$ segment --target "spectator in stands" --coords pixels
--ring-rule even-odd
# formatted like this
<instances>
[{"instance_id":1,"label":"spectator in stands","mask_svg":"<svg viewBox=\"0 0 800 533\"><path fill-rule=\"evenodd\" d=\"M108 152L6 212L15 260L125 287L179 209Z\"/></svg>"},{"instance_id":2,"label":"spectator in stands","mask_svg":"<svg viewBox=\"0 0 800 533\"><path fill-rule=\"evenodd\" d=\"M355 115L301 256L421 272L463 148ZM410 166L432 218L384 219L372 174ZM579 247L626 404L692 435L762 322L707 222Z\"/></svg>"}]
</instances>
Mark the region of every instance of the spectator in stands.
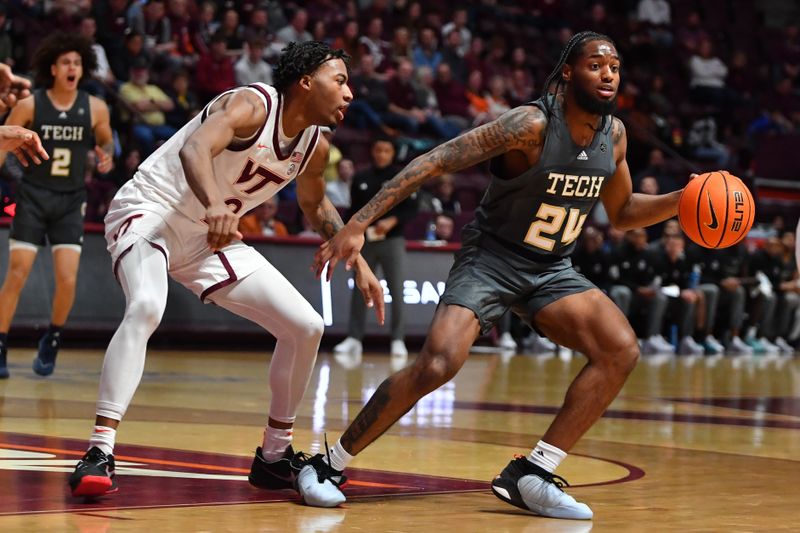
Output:
<instances>
[{"instance_id":1,"label":"spectator in stands","mask_svg":"<svg viewBox=\"0 0 800 533\"><path fill-rule=\"evenodd\" d=\"M639 182L638 187L638 191L644 194L656 195L660 193L660 191L657 179L653 176L644 176ZM648 240L652 242L660 238L664 230L665 222L660 222L662 223L655 224L645 228L648 236Z\"/></svg>"},{"instance_id":2,"label":"spectator in stands","mask_svg":"<svg viewBox=\"0 0 800 533\"><path fill-rule=\"evenodd\" d=\"M691 150L692 156L698 159L710 161L719 168L728 168L731 163L731 153L730 148L718 140L718 133L717 122L713 116L707 116L694 121L688 134L687 143Z\"/></svg>"},{"instance_id":3,"label":"spectator in stands","mask_svg":"<svg viewBox=\"0 0 800 533\"><path fill-rule=\"evenodd\" d=\"M471 72L477 70L481 72L484 78L489 74L489 69L486 64L485 57L484 40L479 36L472 39L469 49L464 58L466 71Z\"/></svg>"},{"instance_id":4,"label":"spectator in stands","mask_svg":"<svg viewBox=\"0 0 800 533\"><path fill-rule=\"evenodd\" d=\"M118 189L133 177L143 159L140 149L133 143L128 143L125 149L119 159L112 172L111 178Z\"/></svg>"},{"instance_id":5,"label":"spectator in stands","mask_svg":"<svg viewBox=\"0 0 800 533\"><path fill-rule=\"evenodd\" d=\"M488 92L485 96L488 106L487 116L486 117L489 121L494 120L510 109L510 105L506 97L506 85L505 78L496 75L489 78L488 88Z\"/></svg>"},{"instance_id":6,"label":"spectator in stands","mask_svg":"<svg viewBox=\"0 0 800 533\"><path fill-rule=\"evenodd\" d=\"M116 80L110 66L104 47L96 42L95 38L97 27L95 19L90 16L85 18L80 22L79 33L92 44L92 48L97 59L97 67L91 74L91 79L87 79L85 83L86 90L94 95L105 99L106 90L106 86L113 86Z\"/></svg>"},{"instance_id":7,"label":"spectator in stands","mask_svg":"<svg viewBox=\"0 0 800 533\"><path fill-rule=\"evenodd\" d=\"M677 339L681 339L677 348L677 354L692 355L701 355L705 353L704 347L697 343L694 337L697 317L697 313L704 313L705 307L701 290L697 290L698 279L694 279L692 264L684 252L685 241L681 231L665 232L661 240L661 245L656 251L653 258L654 274L661 279L661 293L667 293L668 299L666 318L667 324L677 325ZM703 323L705 319L704 315L699 321Z\"/></svg>"},{"instance_id":8,"label":"spectator in stands","mask_svg":"<svg viewBox=\"0 0 800 533\"><path fill-rule=\"evenodd\" d=\"M289 235L289 231L284 223L277 219L279 200L277 196L273 196L250 212L240 218L239 225L239 230L244 237L261 236L273 236L284 237Z\"/></svg>"},{"instance_id":9,"label":"spectator in stands","mask_svg":"<svg viewBox=\"0 0 800 533\"><path fill-rule=\"evenodd\" d=\"M466 55L470 48L472 37L472 33L467 26L468 18L468 14L466 8L460 7L454 10L453 15L453 19L442 27L441 31L443 40L447 41L448 34L455 32L459 34L457 49L458 55L463 58Z\"/></svg>"},{"instance_id":10,"label":"spectator in stands","mask_svg":"<svg viewBox=\"0 0 800 533\"><path fill-rule=\"evenodd\" d=\"M442 55L442 63L449 66L453 79L462 84L466 83L467 77L466 62L460 52L460 33L453 31L448 34L445 38L444 45L441 51Z\"/></svg>"},{"instance_id":11,"label":"spectator in stands","mask_svg":"<svg viewBox=\"0 0 800 533\"><path fill-rule=\"evenodd\" d=\"M789 130L800 131L800 95L797 88L793 87L792 81L789 77L785 77L776 84L769 98L772 108L780 115L782 123L791 125Z\"/></svg>"},{"instance_id":12,"label":"spectator in stands","mask_svg":"<svg viewBox=\"0 0 800 533\"><path fill-rule=\"evenodd\" d=\"M142 8L143 17L135 17L130 22L131 28L144 36L144 47L147 52L152 55L154 63L161 60L166 56L172 53L175 48L175 44L171 39L171 25L166 13L166 8L164 0L149 0Z\"/></svg>"},{"instance_id":13,"label":"spectator in stands","mask_svg":"<svg viewBox=\"0 0 800 533\"><path fill-rule=\"evenodd\" d=\"M326 182L326 195L333 205L338 208L349 208L351 204L350 188L355 171L354 163L351 159L341 158L337 165L337 173L335 178Z\"/></svg>"},{"instance_id":14,"label":"spectator in stands","mask_svg":"<svg viewBox=\"0 0 800 533\"><path fill-rule=\"evenodd\" d=\"M699 289L703 291L706 299L706 318L713 340L725 344L728 354L735 355L752 354L753 350L740 338L745 314L746 292L744 284L749 263L748 254L744 244L738 244L721 250L711 250L692 243L688 253L692 263L700 266L701 272Z\"/></svg>"},{"instance_id":15,"label":"spectator in stands","mask_svg":"<svg viewBox=\"0 0 800 533\"><path fill-rule=\"evenodd\" d=\"M404 231L405 223L417 214L417 197L414 193L370 226L366 233L366 241L361 253L373 272L379 264L386 280L386 285L392 298L391 309L391 340L390 351L393 356L407 357L407 351L404 341L403 296L406 256ZM373 142L371 152L372 166L354 176L351 187L352 204L348 218L364 206L380 189L384 182L394 177L398 169L394 164L395 149L390 139L380 138ZM348 337L334 348L334 352L361 355L366 315L366 307L357 290L352 292L357 297L351 299L350 318L348 329Z\"/></svg>"},{"instance_id":16,"label":"spectator in stands","mask_svg":"<svg viewBox=\"0 0 800 533\"><path fill-rule=\"evenodd\" d=\"M448 214L452 216L460 214L462 210L460 202L455 198L455 182L453 174L443 174L438 178L431 202L433 212L440 214Z\"/></svg>"},{"instance_id":17,"label":"spectator in stands","mask_svg":"<svg viewBox=\"0 0 800 533\"><path fill-rule=\"evenodd\" d=\"M443 120L438 113L438 106L431 107L430 102L419 104L417 90L412 83L414 69L412 63L406 59L401 59L398 63L398 68L396 74L386 82L386 90L389 97L389 110L392 114L393 125L409 133L417 133L422 128L430 131L440 139L450 139L455 135L454 128Z\"/></svg>"},{"instance_id":18,"label":"spectator in stands","mask_svg":"<svg viewBox=\"0 0 800 533\"><path fill-rule=\"evenodd\" d=\"M440 214L435 216L433 223L433 231L430 236L426 236L426 240L429 240L443 244L453 241L455 225L453 217L447 214Z\"/></svg>"},{"instance_id":19,"label":"spectator in stands","mask_svg":"<svg viewBox=\"0 0 800 533\"><path fill-rule=\"evenodd\" d=\"M758 290L760 294L753 301L755 312L745 341L752 346L756 353L778 353L782 351L794 351L782 337L788 334L790 317L794 315L798 303L797 296L793 291L787 292L783 290L783 283L792 279L794 272L789 273L788 270L791 266L784 263L784 247L780 237L772 236L767 238L763 248L754 253L751 260L751 269L760 279ZM790 288L788 284L784 287Z\"/></svg>"},{"instance_id":20,"label":"spectator in stands","mask_svg":"<svg viewBox=\"0 0 800 533\"><path fill-rule=\"evenodd\" d=\"M199 110L199 104L196 96L190 88L190 76L188 71L184 69L180 69L173 74L170 85L165 92L173 102L174 106L172 110L165 112L166 123L177 130L184 126Z\"/></svg>"},{"instance_id":21,"label":"spectator in stands","mask_svg":"<svg viewBox=\"0 0 800 533\"><path fill-rule=\"evenodd\" d=\"M728 67L721 59L714 54L713 42L709 39L704 39L700 43L696 54L692 55L689 61L690 85L690 93L692 100L696 103L704 105L713 105L726 108L730 105L730 94L726 87L725 81L728 73Z\"/></svg>"},{"instance_id":22,"label":"spectator in stands","mask_svg":"<svg viewBox=\"0 0 800 533\"><path fill-rule=\"evenodd\" d=\"M489 106L484 89L483 76L480 70L474 70L469 74L465 91L465 95L469 103L469 114L474 117L472 125L475 126L485 123L489 121L488 116Z\"/></svg>"},{"instance_id":23,"label":"spectator in stands","mask_svg":"<svg viewBox=\"0 0 800 533\"><path fill-rule=\"evenodd\" d=\"M253 83L260 82L272 85L272 68L263 58L264 50L267 43L260 37L253 37L248 40L246 53L241 56L234 66L235 79L238 85L248 85Z\"/></svg>"},{"instance_id":24,"label":"spectator in stands","mask_svg":"<svg viewBox=\"0 0 800 533\"><path fill-rule=\"evenodd\" d=\"M199 54L207 53L210 45L211 38L220 26L220 23L216 21L217 5L213 0L205 0L200 4L198 16L193 20L192 27L192 40L195 51Z\"/></svg>"},{"instance_id":25,"label":"spectator in stands","mask_svg":"<svg viewBox=\"0 0 800 533\"><path fill-rule=\"evenodd\" d=\"M207 44L208 50L204 51L204 54L210 53L211 43L214 36L218 33L224 36L227 50L241 50L244 45L244 31L240 24L240 17L237 9L229 8L224 11L221 24L216 32L211 35Z\"/></svg>"},{"instance_id":26,"label":"spectator in stands","mask_svg":"<svg viewBox=\"0 0 800 533\"><path fill-rule=\"evenodd\" d=\"M670 28L672 21L670 3L666 0L639 0L637 8L637 20L646 26L651 39L655 44L665 47L670 47L673 41L673 37Z\"/></svg>"},{"instance_id":27,"label":"spectator in stands","mask_svg":"<svg viewBox=\"0 0 800 533\"><path fill-rule=\"evenodd\" d=\"M637 229L626 232L624 241L611 257L611 265L619 274L618 279L620 283L628 287L633 295L629 318L643 340L641 351L642 355L650 355L658 353L674 353L674 348L661 334L668 301L656 280L653 260L647 250L647 235L644 229Z\"/></svg>"},{"instance_id":28,"label":"spectator in stands","mask_svg":"<svg viewBox=\"0 0 800 533\"><path fill-rule=\"evenodd\" d=\"M443 62L436 67L436 74L432 86L435 93L439 108L444 120L458 127L458 132L467 128L474 121L475 116L470 113L469 99L467 99L466 90L462 83L454 78L450 67L447 63Z\"/></svg>"},{"instance_id":29,"label":"spectator in stands","mask_svg":"<svg viewBox=\"0 0 800 533\"><path fill-rule=\"evenodd\" d=\"M194 45L192 32L194 23L189 12L188 0L168 0L167 7L167 14L170 24L171 40L175 47L171 50L172 56L171 66L179 66L193 67L196 63L199 57L199 52Z\"/></svg>"},{"instance_id":30,"label":"spectator in stands","mask_svg":"<svg viewBox=\"0 0 800 533\"><path fill-rule=\"evenodd\" d=\"M508 92L509 104L513 107L519 106L531 101L534 99L534 87L532 84L532 80L526 71L522 69L516 69L511 71L510 78L510 83L508 87Z\"/></svg>"},{"instance_id":31,"label":"spectator in stands","mask_svg":"<svg viewBox=\"0 0 800 533\"><path fill-rule=\"evenodd\" d=\"M312 40L312 36L307 30L308 20L308 16L305 9L300 8L295 10L291 18L291 22L276 32L276 42L285 46L290 42L304 42Z\"/></svg>"},{"instance_id":32,"label":"spectator in stands","mask_svg":"<svg viewBox=\"0 0 800 533\"><path fill-rule=\"evenodd\" d=\"M390 43L390 59L392 62L392 67L396 69L396 63L399 58L411 59L412 53L411 35L409 29L405 26L399 26L394 29L392 41Z\"/></svg>"},{"instance_id":33,"label":"spectator in stands","mask_svg":"<svg viewBox=\"0 0 800 533\"><path fill-rule=\"evenodd\" d=\"M134 111L132 131L137 143L142 149L144 157L148 156L156 147L156 143L167 139L175 133L176 129L166 123L165 112L171 111L174 107L172 100L157 86L149 83L149 63L142 58L138 58L131 68L130 81L123 84L120 89L120 98Z\"/></svg>"},{"instance_id":34,"label":"spectator in stands","mask_svg":"<svg viewBox=\"0 0 800 533\"><path fill-rule=\"evenodd\" d=\"M343 31L334 41L332 45L333 49L342 49L350 55L350 65L360 65L363 49L359 41L360 37L359 26L357 20L348 20L345 24Z\"/></svg>"},{"instance_id":35,"label":"spectator in stands","mask_svg":"<svg viewBox=\"0 0 800 533\"><path fill-rule=\"evenodd\" d=\"M693 11L688 14L686 23L680 26L677 35L676 42L682 47L681 51L687 58L694 54L696 54L700 47L700 43L704 41L710 41L710 36L703 28L699 12Z\"/></svg>"},{"instance_id":36,"label":"spectator in stands","mask_svg":"<svg viewBox=\"0 0 800 533\"><path fill-rule=\"evenodd\" d=\"M243 36L246 43L252 40L259 40L262 44L262 52L266 57L270 57L274 53L267 50L268 44L272 41L274 37L269 30L269 17L267 8L263 5L258 5L253 8L249 15L248 22L243 31Z\"/></svg>"},{"instance_id":37,"label":"spectator in stands","mask_svg":"<svg viewBox=\"0 0 800 533\"><path fill-rule=\"evenodd\" d=\"M236 85L236 81L232 59L227 53L227 42L224 34L218 33L212 37L209 53L203 55L198 62L195 76L198 98L203 106L215 96Z\"/></svg>"},{"instance_id":38,"label":"spectator in stands","mask_svg":"<svg viewBox=\"0 0 800 533\"><path fill-rule=\"evenodd\" d=\"M374 62L376 71L382 73L386 72L391 67L391 48L389 43L383 39L383 20L377 16L369 19L366 28L365 34L359 37L359 43L362 49L362 53L372 55Z\"/></svg>"},{"instance_id":39,"label":"spectator in stands","mask_svg":"<svg viewBox=\"0 0 800 533\"><path fill-rule=\"evenodd\" d=\"M392 136L397 133L389 124L399 125L404 123L403 117L391 112L387 85L376 71L374 57L370 54L363 54L358 65L358 70L350 78L350 86L353 93L353 100L350 104L347 114L347 122L360 129L365 129L369 128L382 131L384 134Z\"/></svg>"},{"instance_id":40,"label":"spectator in stands","mask_svg":"<svg viewBox=\"0 0 800 533\"><path fill-rule=\"evenodd\" d=\"M438 48L438 43L434 29L430 27L424 27L420 33L418 45L414 47L412 54L412 58L414 65L417 69L422 66L428 66L433 72L442 60L442 55Z\"/></svg>"},{"instance_id":41,"label":"spectator in stands","mask_svg":"<svg viewBox=\"0 0 800 533\"><path fill-rule=\"evenodd\" d=\"M150 63L150 55L144 48L144 38L141 33L133 30L125 32L124 47L120 54L109 59L110 60L112 71L117 80L124 83L130 79L130 74L133 63L137 61L144 61Z\"/></svg>"},{"instance_id":42,"label":"spectator in stands","mask_svg":"<svg viewBox=\"0 0 800 533\"><path fill-rule=\"evenodd\" d=\"M7 18L7 8L5 3L0 4L0 62L14 67L13 43L9 32L10 24Z\"/></svg>"}]
</instances>

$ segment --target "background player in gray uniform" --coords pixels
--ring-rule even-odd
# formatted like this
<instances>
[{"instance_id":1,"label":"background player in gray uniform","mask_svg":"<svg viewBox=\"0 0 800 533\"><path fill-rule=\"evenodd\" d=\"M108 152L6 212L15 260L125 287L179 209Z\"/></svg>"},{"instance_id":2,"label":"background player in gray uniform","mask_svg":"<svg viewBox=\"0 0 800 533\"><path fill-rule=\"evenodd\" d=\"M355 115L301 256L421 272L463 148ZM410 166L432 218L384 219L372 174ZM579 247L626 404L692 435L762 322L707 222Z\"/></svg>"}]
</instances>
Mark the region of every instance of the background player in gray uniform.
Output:
<instances>
[{"instance_id":1,"label":"background player in gray uniform","mask_svg":"<svg viewBox=\"0 0 800 533\"><path fill-rule=\"evenodd\" d=\"M583 434L594 424L617 394L639 358L637 339L625 317L607 296L572 269L569 257L586 216L599 196L613 225L622 229L651 225L676 215L680 191L658 196L634 194L626 158L626 133L622 122L612 117L620 76L620 59L611 38L592 32L577 33L566 45L557 66L546 81L542 100L513 109L494 121L466 133L415 159L383 188L335 237L321 246L314 263L318 273L329 259L329 275L339 259L349 263L364 243L364 230L370 223L434 176L454 172L492 158L493 179L472 222L463 231L463 247L458 253L424 347L413 364L386 379L326 457L319 455L309 459L298 475L298 487L307 504L330 507L343 502L341 470L362 450L390 427L422 397L451 379L463 364L475 339L509 309L555 342L585 354L588 361L569 388L559 413L530 455L513 460L492 483L494 493L506 502L542 515L559 518L591 519L592 510L563 492L564 480L552 473Z\"/></svg>"},{"instance_id":2,"label":"background player in gray uniform","mask_svg":"<svg viewBox=\"0 0 800 533\"><path fill-rule=\"evenodd\" d=\"M77 88L84 73L93 71L96 61L90 43L82 38L63 33L56 33L47 38L36 52L33 62L39 89L15 105L6 124L29 127L38 134L51 158L39 166L28 166L17 192L15 216L11 227L9 265L0 294L0 361L5 362L8 331L16 309L20 293L28 277L39 247L48 243L52 246L55 275L55 291L49 328L39 343L39 351L33 363L34 370L41 375L52 374L60 341L60 333L73 304L83 235L83 216L85 209L85 168L88 151L94 149L98 159L97 169L104 174L112 168L113 141L108 108L104 102Z\"/></svg>"}]
</instances>

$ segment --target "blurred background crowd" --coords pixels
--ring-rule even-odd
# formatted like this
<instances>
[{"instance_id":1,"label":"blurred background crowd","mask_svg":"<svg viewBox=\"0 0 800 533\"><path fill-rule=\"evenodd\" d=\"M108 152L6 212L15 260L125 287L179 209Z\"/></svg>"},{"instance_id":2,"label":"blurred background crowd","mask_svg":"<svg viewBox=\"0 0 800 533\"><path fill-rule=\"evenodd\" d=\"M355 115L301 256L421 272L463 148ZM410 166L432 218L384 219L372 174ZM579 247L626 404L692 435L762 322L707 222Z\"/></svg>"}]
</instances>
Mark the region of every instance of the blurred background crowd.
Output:
<instances>
[{"instance_id":1,"label":"blurred background crowd","mask_svg":"<svg viewBox=\"0 0 800 533\"><path fill-rule=\"evenodd\" d=\"M83 88L108 102L117 143L115 170L109 175L86 175L89 198L87 222L101 222L116 189L133 175L139 162L197 113L213 96L235 85L272 81L272 64L288 41L321 40L350 53L350 83L354 98L343 124L326 134L332 143L327 175L329 196L347 217L354 183L385 165L375 160L375 139L392 143L395 167L466 129L491 121L509 108L534 100L571 34L587 28L614 38L624 64L617 113L627 126L629 163L636 191L653 195L682 188L690 173L724 168L746 180L757 200L757 223L746 243L713 255L686 242L674 222L624 234L611 229L600 205L590 217L575 259L576 266L607 291L632 319L648 349L665 342L687 353L716 353L721 342L731 350L764 352L786 350L800 338L793 228L800 213L800 191L792 156L800 146L800 4L794 0L623 0L608 3L588 0L425 0L235 0L9 0L0 4L0 59L21 75L29 71L32 54L43 37L58 29L81 34L93 42L99 65ZM457 244L462 225L470 220L490 177L486 165L442 177L419 192L414 211L397 230L410 239ZM243 218L241 230L250 237L314 238L298 209L291 186ZM4 213L12 206L21 168L9 157L0 172ZM515 337L512 325L505 340Z\"/></svg>"}]
</instances>

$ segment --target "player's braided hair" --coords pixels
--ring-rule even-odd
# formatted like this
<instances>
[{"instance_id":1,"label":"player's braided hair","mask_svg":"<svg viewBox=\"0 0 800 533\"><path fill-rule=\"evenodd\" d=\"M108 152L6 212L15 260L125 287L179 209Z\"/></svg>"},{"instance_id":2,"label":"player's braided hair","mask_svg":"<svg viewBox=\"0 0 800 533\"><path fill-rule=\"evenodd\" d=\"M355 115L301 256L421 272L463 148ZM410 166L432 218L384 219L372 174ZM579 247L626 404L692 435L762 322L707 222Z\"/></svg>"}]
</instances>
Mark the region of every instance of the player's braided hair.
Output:
<instances>
[{"instance_id":1,"label":"player's braided hair","mask_svg":"<svg viewBox=\"0 0 800 533\"><path fill-rule=\"evenodd\" d=\"M566 83L562 77L562 71L565 64L573 65L577 57L582 54L586 43L592 41L597 40L606 41L616 48L616 45L612 39L606 35L591 31L582 31L572 36L563 49L558 62L546 79L543 86L542 98L544 107L548 120L550 120L554 112L552 101L548 96L551 94L557 95L562 88ZM606 117L603 117L599 130L604 129Z\"/></svg>"},{"instance_id":2,"label":"player's braided hair","mask_svg":"<svg viewBox=\"0 0 800 533\"><path fill-rule=\"evenodd\" d=\"M324 42L316 41L308 41L303 43L291 42L283 49L273 73L273 85L278 92L285 94L289 87L303 76L312 73L325 62L331 59L342 59L348 66L350 57L343 49L333 49Z\"/></svg>"},{"instance_id":3,"label":"player's braided hair","mask_svg":"<svg viewBox=\"0 0 800 533\"><path fill-rule=\"evenodd\" d=\"M51 87L54 81L51 71L51 67L61 55L70 52L77 52L81 57L84 78L89 77L97 67L97 60L91 42L82 36L72 33L56 32L44 39L34 55L32 62L36 86Z\"/></svg>"}]
</instances>

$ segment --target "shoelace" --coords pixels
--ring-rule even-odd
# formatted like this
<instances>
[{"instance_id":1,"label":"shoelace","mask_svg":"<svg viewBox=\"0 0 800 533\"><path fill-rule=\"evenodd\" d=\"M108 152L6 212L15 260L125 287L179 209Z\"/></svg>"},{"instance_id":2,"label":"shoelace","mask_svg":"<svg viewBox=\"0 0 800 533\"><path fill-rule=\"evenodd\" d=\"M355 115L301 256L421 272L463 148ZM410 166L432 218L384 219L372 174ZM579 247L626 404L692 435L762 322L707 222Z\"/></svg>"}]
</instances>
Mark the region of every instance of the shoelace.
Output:
<instances>
[{"instance_id":1,"label":"shoelace","mask_svg":"<svg viewBox=\"0 0 800 533\"><path fill-rule=\"evenodd\" d=\"M564 487L569 487L570 485L564 478L548 471L536 465L527 459L526 456L519 454L514 455L516 462L525 461L525 467L522 468L523 471L527 470L531 470L531 467L534 467L532 473L540 477L544 480L554 485L563 492Z\"/></svg>"}]
</instances>

